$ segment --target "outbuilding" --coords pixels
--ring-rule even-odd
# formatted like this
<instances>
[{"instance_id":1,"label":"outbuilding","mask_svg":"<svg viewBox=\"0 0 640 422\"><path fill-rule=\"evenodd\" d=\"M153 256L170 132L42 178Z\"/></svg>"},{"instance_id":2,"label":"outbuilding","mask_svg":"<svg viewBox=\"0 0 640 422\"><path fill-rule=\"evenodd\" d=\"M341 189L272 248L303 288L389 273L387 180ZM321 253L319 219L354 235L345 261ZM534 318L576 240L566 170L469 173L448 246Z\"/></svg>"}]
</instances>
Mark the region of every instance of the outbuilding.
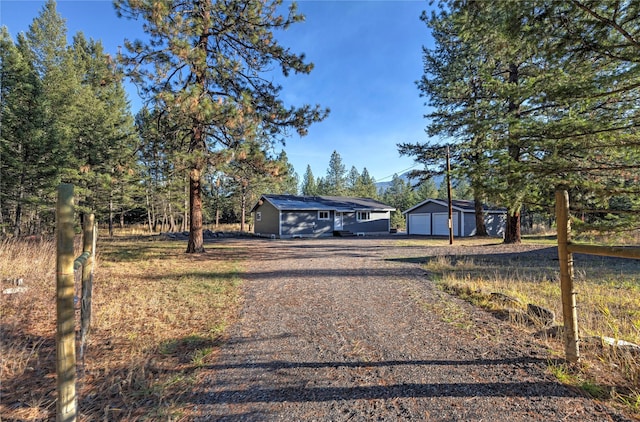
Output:
<instances>
[{"instance_id":1,"label":"outbuilding","mask_svg":"<svg viewBox=\"0 0 640 422\"><path fill-rule=\"evenodd\" d=\"M407 225L407 234L412 235L443 236L449 236L448 209L448 202L437 199L428 199L403 212ZM455 237L467 237L476 235L475 202L468 200L452 200L452 211L453 233ZM503 237L506 225L506 209L498 208L491 208L483 205L484 222L489 236Z\"/></svg>"},{"instance_id":2,"label":"outbuilding","mask_svg":"<svg viewBox=\"0 0 640 422\"><path fill-rule=\"evenodd\" d=\"M263 236L282 238L386 234L390 233L390 215L394 208L375 200L367 198L324 196L266 195L262 195L260 199L252 209L254 220L254 233Z\"/></svg>"}]
</instances>

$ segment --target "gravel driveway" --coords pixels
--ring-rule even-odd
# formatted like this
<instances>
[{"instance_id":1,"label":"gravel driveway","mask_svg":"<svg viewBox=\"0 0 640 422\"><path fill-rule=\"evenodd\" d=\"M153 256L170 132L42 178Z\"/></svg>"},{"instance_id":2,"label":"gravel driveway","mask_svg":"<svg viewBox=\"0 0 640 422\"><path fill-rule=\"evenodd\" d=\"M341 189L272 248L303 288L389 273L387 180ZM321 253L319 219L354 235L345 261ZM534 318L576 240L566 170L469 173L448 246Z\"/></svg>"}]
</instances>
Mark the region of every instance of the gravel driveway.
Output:
<instances>
[{"instance_id":1,"label":"gravel driveway","mask_svg":"<svg viewBox=\"0 0 640 422\"><path fill-rule=\"evenodd\" d=\"M206 416L199 420L369 421L374 420L481 421L621 421L629 419L559 383L544 370L551 355L529 336L490 315L436 289L413 258L452 251L447 248L396 247L392 238L332 238L303 240L233 240L246 247L250 258L244 291L245 300L238 323L231 328L229 341L222 347L217 361L208 370L198 395L197 412Z\"/></svg>"}]
</instances>

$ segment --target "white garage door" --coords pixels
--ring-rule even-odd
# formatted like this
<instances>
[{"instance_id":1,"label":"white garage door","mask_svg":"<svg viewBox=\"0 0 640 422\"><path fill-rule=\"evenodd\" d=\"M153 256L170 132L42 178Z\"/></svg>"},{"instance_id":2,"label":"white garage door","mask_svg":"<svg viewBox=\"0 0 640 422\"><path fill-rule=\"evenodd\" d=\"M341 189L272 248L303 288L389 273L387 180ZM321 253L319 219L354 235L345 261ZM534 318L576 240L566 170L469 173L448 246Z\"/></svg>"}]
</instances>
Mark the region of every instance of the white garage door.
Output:
<instances>
[{"instance_id":1,"label":"white garage door","mask_svg":"<svg viewBox=\"0 0 640 422\"><path fill-rule=\"evenodd\" d=\"M433 235L444 236L449 236L448 213L432 213L433 219ZM458 217L458 213L454 211L453 216L453 230L454 236L459 236Z\"/></svg>"},{"instance_id":2,"label":"white garage door","mask_svg":"<svg viewBox=\"0 0 640 422\"><path fill-rule=\"evenodd\" d=\"M431 214L409 214L409 234L418 235L431 235Z\"/></svg>"}]
</instances>

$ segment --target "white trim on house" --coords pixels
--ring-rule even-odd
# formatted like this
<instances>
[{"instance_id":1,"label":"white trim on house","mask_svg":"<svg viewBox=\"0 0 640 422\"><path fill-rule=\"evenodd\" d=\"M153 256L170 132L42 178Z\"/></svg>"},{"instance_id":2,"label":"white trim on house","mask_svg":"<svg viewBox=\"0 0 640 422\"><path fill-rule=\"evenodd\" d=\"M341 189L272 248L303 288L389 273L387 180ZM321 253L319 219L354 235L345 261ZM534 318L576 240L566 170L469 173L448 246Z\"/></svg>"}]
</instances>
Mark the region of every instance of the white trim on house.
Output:
<instances>
[{"instance_id":1,"label":"white trim on house","mask_svg":"<svg viewBox=\"0 0 640 422\"><path fill-rule=\"evenodd\" d=\"M371 218L370 213L369 211L356 211L356 220L359 222L366 221L370 221Z\"/></svg>"}]
</instances>

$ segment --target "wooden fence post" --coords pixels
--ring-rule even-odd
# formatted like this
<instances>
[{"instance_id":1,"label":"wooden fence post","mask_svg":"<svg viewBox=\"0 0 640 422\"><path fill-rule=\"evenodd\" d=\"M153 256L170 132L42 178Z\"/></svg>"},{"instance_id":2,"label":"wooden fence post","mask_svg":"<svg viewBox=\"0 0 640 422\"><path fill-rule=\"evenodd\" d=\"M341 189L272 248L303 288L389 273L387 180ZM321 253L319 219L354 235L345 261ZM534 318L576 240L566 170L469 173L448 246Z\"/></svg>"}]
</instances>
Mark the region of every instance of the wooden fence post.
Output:
<instances>
[{"instance_id":1,"label":"wooden fence post","mask_svg":"<svg viewBox=\"0 0 640 422\"><path fill-rule=\"evenodd\" d=\"M58 196L56 212L57 226L57 325L56 348L57 396L57 414L56 421L61 422L71 422L76 420L77 405L76 390L76 359L74 293L74 210L73 201L74 187L70 184L61 184L58 188Z\"/></svg>"},{"instance_id":2,"label":"wooden fence post","mask_svg":"<svg viewBox=\"0 0 640 422\"><path fill-rule=\"evenodd\" d=\"M573 282L574 278L573 263L572 253L568 250L570 231L569 208L569 199L567 190L563 187L558 187L555 194L556 204L556 218L561 288L564 329L564 340L565 356L567 360L574 363L579 360L579 340L577 319L576 298L576 293Z\"/></svg>"},{"instance_id":3,"label":"wooden fence post","mask_svg":"<svg viewBox=\"0 0 640 422\"><path fill-rule=\"evenodd\" d=\"M95 218L94 214L85 215L83 225L83 253L90 253L82 269L82 286L81 309L80 336L80 359L84 364L84 355L86 347L86 339L90 329L92 292L95 256L96 232Z\"/></svg>"}]
</instances>

